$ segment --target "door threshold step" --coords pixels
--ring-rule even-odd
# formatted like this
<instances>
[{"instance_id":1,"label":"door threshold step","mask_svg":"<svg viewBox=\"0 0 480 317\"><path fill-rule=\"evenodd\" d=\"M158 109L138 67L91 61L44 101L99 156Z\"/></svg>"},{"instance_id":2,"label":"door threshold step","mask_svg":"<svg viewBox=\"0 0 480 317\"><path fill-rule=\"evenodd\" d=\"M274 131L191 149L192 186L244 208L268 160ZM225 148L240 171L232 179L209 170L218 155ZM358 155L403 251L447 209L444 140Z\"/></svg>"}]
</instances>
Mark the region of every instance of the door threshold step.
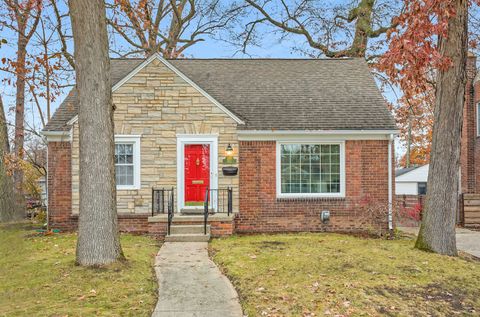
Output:
<instances>
[{"instance_id":1,"label":"door threshold step","mask_svg":"<svg viewBox=\"0 0 480 317\"><path fill-rule=\"evenodd\" d=\"M210 239L210 234L204 235L206 234L172 234L170 235L166 235L165 238L165 242L208 242Z\"/></svg>"},{"instance_id":2,"label":"door threshold step","mask_svg":"<svg viewBox=\"0 0 480 317\"><path fill-rule=\"evenodd\" d=\"M180 210L181 215L204 215L204 209L202 208L194 208L190 209L188 208L184 208ZM209 209L209 214L211 214L213 213L213 209Z\"/></svg>"},{"instance_id":3,"label":"door threshold step","mask_svg":"<svg viewBox=\"0 0 480 317\"><path fill-rule=\"evenodd\" d=\"M191 225L180 225L173 223L171 226L170 231L172 235L179 234L204 234L204 229L205 229L203 224ZM207 225L207 234L211 233L210 232L210 225Z\"/></svg>"}]
</instances>

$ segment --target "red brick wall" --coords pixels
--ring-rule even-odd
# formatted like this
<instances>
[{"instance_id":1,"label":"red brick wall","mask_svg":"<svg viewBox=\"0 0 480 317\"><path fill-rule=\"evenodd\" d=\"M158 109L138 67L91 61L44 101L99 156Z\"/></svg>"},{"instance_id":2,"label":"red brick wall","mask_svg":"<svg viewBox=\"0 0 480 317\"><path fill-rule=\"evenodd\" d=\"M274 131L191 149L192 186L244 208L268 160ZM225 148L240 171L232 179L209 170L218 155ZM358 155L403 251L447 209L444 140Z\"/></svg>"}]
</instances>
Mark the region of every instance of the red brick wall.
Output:
<instances>
[{"instance_id":1,"label":"red brick wall","mask_svg":"<svg viewBox=\"0 0 480 317\"><path fill-rule=\"evenodd\" d=\"M276 143L272 141L242 141L239 148L240 176L240 213L236 222L236 232L276 232L299 231L361 231L376 228L387 229L386 215L377 220L371 213L366 211L366 206L376 206L384 213L388 207L388 140L368 140L363 141L345 141L346 198L329 198L280 199L276 197ZM323 224L320 219L321 210L330 210L331 217L329 224Z\"/></svg>"},{"instance_id":2,"label":"red brick wall","mask_svg":"<svg viewBox=\"0 0 480 317\"><path fill-rule=\"evenodd\" d=\"M72 230L76 223L71 217L72 196L71 179L71 144L68 142L48 142L48 208L49 222L51 227L63 230Z\"/></svg>"},{"instance_id":3,"label":"red brick wall","mask_svg":"<svg viewBox=\"0 0 480 317\"><path fill-rule=\"evenodd\" d=\"M480 77L478 77L476 81L473 86L474 93L473 91L474 107L474 118L472 119L474 128L475 151L474 156L475 161L474 162L475 167L474 171L475 175L475 193L480 193L480 137L477 136L477 112L476 114L477 108L476 104L480 103Z\"/></svg>"},{"instance_id":4,"label":"red brick wall","mask_svg":"<svg viewBox=\"0 0 480 317\"><path fill-rule=\"evenodd\" d=\"M118 223L120 232L135 234L146 234L154 236L158 238L163 238L167 232L167 221L166 217L163 221L157 222L148 222L148 218L151 214L124 214L120 213L118 216ZM234 220L224 220L220 221L208 221L211 228L211 236L216 237L229 236L235 232L234 224ZM78 222L78 215L70 215L70 216L56 223L56 226L51 228L59 228L67 231L76 230ZM197 225L203 225L203 219L193 222L181 222L182 225L194 224Z\"/></svg>"},{"instance_id":5,"label":"red brick wall","mask_svg":"<svg viewBox=\"0 0 480 317\"><path fill-rule=\"evenodd\" d=\"M464 193L473 193L480 188L476 188L478 183L477 179L479 170L476 171L475 160L480 154L477 138L476 125L476 111L475 94L473 82L476 74L476 57L470 54L467 60L467 81L465 95L465 104L463 112L463 123L462 130L461 153L460 159L461 169L461 191Z\"/></svg>"}]
</instances>

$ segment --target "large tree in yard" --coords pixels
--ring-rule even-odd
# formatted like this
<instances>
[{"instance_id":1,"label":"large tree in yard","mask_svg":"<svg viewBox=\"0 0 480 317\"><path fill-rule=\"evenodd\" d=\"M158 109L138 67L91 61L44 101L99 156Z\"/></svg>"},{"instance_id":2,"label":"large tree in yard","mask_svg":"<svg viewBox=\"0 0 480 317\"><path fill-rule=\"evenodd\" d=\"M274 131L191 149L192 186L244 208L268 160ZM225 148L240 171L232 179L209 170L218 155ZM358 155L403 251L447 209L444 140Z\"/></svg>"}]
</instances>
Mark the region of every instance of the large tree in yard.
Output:
<instances>
[{"instance_id":1,"label":"large tree in yard","mask_svg":"<svg viewBox=\"0 0 480 317\"><path fill-rule=\"evenodd\" d=\"M459 183L459 163L461 134L465 96L467 44L467 22L468 0L455 0L450 3L442 5L447 6L448 20L445 33L439 35L439 52L441 56L447 58L449 63L445 69L440 68L437 77L437 87L435 97L434 122L430 165L428 178L429 188L426 201L426 208L416 246L418 248L449 255L457 255L455 232L456 212L457 208Z\"/></svg>"},{"instance_id":2,"label":"large tree in yard","mask_svg":"<svg viewBox=\"0 0 480 317\"><path fill-rule=\"evenodd\" d=\"M112 51L117 54L124 57L134 54L139 55L150 55L157 52L167 58L177 58L185 54L186 50L210 36L220 29L225 28L230 21L235 18L239 10L237 6L228 4L228 1L213 0L115 0L107 3L108 14L107 21L113 32Z\"/></svg>"},{"instance_id":3,"label":"large tree in yard","mask_svg":"<svg viewBox=\"0 0 480 317\"><path fill-rule=\"evenodd\" d=\"M246 0L245 9L250 20L245 23L244 30L236 39L242 41L243 51L245 52L249 44L255 44L260 41L263 36L259 35L257 31L261 25L272 26L275 31L280 33L282 39L290 35L304 39L306 46L300 45L294 49L311 56L342 57L375 57L385 40L385 35L390 29L395 27L397 23L393 18L401 11L401 2L390 0L327 1L310 1L306 0L296 1L272 0Z\"/></svg>"},{"instance_id":4,"label":"large tree in yard","mask_svg":"<svg viewBox=\"0 0 480 317\"><path fill-rule=\"evenodd\" d=\"M80 195L78 236L76 258L78 264L86 266L102 266L123 259L123 255L119 239L117 220L115 176L114 165L114 137L113 108L111 92L110 65L104 0L71 0L69 3L71 14L73 35L76 78L79 106L80 177Z\"/></svg>"},{"instance_id":5,"label":"large tree in yard","mask_svg":"<svg viewBox=\"0 0 480 317\"><path fill-rule=\"evenodd\" d=\"M455 223L459 185L459 164L461 133L465 95L467 44L467 24L468 0L451 0L447 1L433 0L405 1L406 9L399 19L401 27L393 34L389 49L383 60L383 64L387 73L403 88L419 84L420 90L426 86L428 69L435 68L436 76L433 131L428 180L429 186L422 223L416 246L421 249L449 255L456 255Z\"/></svg>"},{"instance_id":6,"label":"large tree in yard","mask_svg":"<svg viewBox=\"0 0 480 317\"><path fill-rule=\"evenodd\" d=\"M13 180L10 172L9 171L7 162L10 149L7 125L2 99L0 95L0 222L15 220L22 217L23 213L18 212L22 210L16 205Z\"/></svg>"},{"instance_id":7,"label":"large tree in yard","mask_svg":"<svg viewBox=\"0 0 480 317\"><path fill-rule=\"evenodd\" d=\"M41 17L43 2L42 0L3 0L7 11L5 15L7 17L0 25L4 26L12 30L17 35L16 44L16 59L10 62L7 69L15 75L16 94L15 117L15 128L14 151L17 161L21 161L24 156L25 122L25 100L26 80L28 72L27 66L27 47L36 30ZM23 171L20 167L14 170L14 180L17 193L22 193L23 175ZM5 63L5 57L1 61ZM20 198L21 194L16 196Z\"/></svg>"}]
</instances>

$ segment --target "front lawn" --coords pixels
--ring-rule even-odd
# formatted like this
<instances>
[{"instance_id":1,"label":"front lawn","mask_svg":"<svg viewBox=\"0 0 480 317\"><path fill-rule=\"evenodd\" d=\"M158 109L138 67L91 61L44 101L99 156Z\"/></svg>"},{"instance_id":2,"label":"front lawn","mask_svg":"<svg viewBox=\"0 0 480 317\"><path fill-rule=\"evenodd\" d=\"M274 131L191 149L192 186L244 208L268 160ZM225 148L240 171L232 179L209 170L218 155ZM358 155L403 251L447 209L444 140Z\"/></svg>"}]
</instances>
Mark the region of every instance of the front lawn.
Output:
<instances>
[{"instance_id":1,"label":"front lawn","mask_svg":"<svg viewBox=\"0 0 480 317\"><path fill-rule=\"evenodd\" d=\"M74 265L75 255L76 234L59 234L45 237L31 236L35 231L27 224L20 225L0 226L0 316L150 316L155 304L157 284L153 269L154 256L159 247L156 241L146 237L126 235L122 235L121 240L124 253L128 260L127 264L116 264L106 269L90 269Z\"/></svg>"},{"instance_id":2,"label":"front lawn","mask_svg":"<svg viewBox=\"0 0 480 317\"><path fill-rule=\"evenodd\" d=\"M456 315L475 316L480 315L480 262L431 254L413 249L414 241L410 239L392 241L360 238L337 234L291 234L287 235L263 235L225 238L213 240L210 249L213 259L231 279L239 293L244 311L249 316L376 316L452 316Z\"/></svg>"}]
</instances>

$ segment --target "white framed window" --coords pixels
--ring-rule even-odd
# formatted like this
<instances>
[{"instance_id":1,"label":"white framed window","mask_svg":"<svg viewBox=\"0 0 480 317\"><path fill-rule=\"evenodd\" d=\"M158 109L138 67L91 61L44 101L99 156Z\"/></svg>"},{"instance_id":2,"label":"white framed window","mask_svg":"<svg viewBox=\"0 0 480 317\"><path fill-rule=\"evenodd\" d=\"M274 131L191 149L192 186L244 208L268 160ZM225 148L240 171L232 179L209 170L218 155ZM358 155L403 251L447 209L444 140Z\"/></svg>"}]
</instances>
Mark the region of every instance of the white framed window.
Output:
<instances>
[{"instance_id":1,"label":"white framed window","mask_svg":"<svg viewBox=\"0 0 480 317\"><path fill-rule=\"evenodd\" d=\"M480 136L480 103L477 103L476 108L476 118L477 120L476 119L477 131L477 136Z\"/></svg>"},{"instance_id":2,"label":"white framed window","mask_svg":"<svg viewBox=\"0 0 480 317\"><path fill-rule=\"evenodd\" d=\"M309 197L345 197L345 159L344 142L283 142L279 141L277 144L277 162L276 167L277 193L277 197L282 198Z\"/></svg>"},{"instance_id":3,"label":"white framed window","mask_svg":"<svg viewBox=\"0 0 480 317\"><path fill-rule=\"evenodd\" d=\"M115 136L115 167L116 185L118 190L140 189L141 185L140 180L140 136L120 135L122 136Z\"/></svg>"}]
</instances>

